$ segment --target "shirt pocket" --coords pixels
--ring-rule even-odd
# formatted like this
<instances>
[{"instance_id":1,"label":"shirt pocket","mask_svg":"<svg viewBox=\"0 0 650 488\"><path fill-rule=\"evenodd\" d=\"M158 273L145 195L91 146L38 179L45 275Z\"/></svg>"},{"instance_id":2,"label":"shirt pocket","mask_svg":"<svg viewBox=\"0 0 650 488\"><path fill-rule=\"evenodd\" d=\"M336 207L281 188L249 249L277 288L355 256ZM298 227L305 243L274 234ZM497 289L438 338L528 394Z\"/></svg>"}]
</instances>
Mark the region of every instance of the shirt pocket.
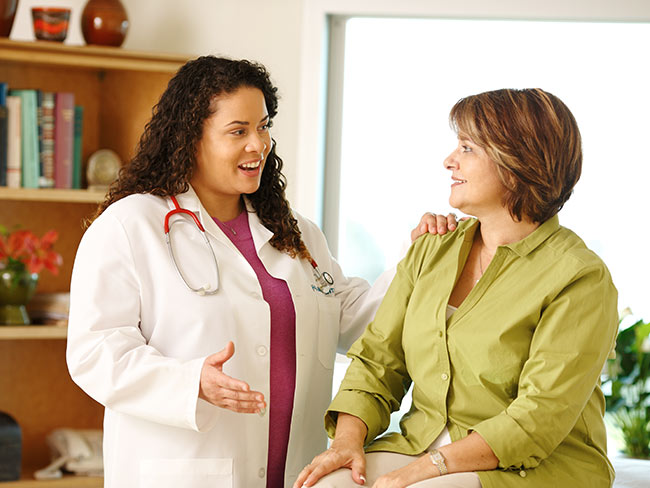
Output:
<instances>
[{"instance_id":1,"label":"shirt pocket","mask_svg":"<svg viewBox=\"0 0 650 488\"><path fill-rule=\"evenodd\" d=\"M318 304L318 358L322 365L327 369L333 369L336 355L340 325L340 304L338 299L333 296L326 296L320 294L316 296Z\"/></svg>"},{"instance_id":2,"label":"shirt pocket","mask_svg":"<svg viewBox=\"0 0 650 488\"><path fill-rule=\"evenodd\" d=\"M202 459L163 459L141 460L140 465L140 479L139 488L176 488L180 487L189 488L232 488L233 484L232 472L233 468L233 460L229 458L204 458Z\"/></svg>"}]
</instances>

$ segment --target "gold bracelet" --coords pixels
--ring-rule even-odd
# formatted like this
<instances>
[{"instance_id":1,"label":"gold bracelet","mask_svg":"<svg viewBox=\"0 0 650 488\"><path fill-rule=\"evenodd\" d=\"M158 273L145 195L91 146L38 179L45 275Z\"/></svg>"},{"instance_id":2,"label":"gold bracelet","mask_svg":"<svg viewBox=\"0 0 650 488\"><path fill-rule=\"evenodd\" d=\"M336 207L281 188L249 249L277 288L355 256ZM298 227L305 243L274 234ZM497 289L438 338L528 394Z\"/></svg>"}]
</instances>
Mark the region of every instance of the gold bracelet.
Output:
<instances>
[{"instance_id":1,"label":"gold bracelet","mask_svg":"<svg viewBox=\"0 0 650 488\"><path fill-rule=\"evenodd\" d=\"M435 449L429 453L430 458L432 462L437 468L441 476L447 474L448 470L446 466L445 459L442 454L436 449Z\"/></svg>"}]
</instances>

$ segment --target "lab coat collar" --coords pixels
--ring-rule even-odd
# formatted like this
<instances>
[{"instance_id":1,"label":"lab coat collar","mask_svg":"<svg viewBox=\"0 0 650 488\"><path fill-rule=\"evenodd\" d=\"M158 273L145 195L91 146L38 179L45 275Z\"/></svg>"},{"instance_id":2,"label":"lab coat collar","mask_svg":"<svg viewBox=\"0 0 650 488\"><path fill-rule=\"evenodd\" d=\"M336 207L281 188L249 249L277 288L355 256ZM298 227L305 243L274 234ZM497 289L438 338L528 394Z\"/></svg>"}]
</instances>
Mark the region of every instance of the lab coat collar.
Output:
<instances>
[{"instance_id":1,"label":"lab coat collar","mask_svg":"<svg viewBox=\"0 0 650 488\"><path fill-rule=\"evenodd\" d=\"M182 194L177 195L176 197L180 206L197 214L206 231L215 238L228 244L234 246L230 240L221 230L208 213L201 203L195 191L190 184L188 191ZM261 223L250 200L244 195L245 208L248 213L249 224L256 250L259 254L260 250L271 238L274 234ZM170 209L174 208L173 202L168 198L168 203Z\"/></svg>"}]
</instances>

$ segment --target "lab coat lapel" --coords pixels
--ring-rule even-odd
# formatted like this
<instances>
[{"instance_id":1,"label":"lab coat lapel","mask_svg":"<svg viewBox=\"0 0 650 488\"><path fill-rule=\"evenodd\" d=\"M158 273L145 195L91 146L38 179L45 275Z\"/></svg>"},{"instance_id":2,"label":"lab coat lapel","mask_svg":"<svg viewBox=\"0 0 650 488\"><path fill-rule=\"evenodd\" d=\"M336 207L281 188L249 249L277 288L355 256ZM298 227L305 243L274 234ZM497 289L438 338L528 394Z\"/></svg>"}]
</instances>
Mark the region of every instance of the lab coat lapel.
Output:
<instances>
[{"instance_id":1,"label":"lab coat lapel","mask_svg":"<svg viewBox=\"0 0 650 488\"><path fill-rule=\"evenodd\" d=\"M257 254L261 257L260 249L268 243L273 236L273 232L266 228L261 222L250 201L245 197L245 204L248 215L249 225Z\"/></svg>"},{"instance_id":2,"label":"lab coat lapel","mask_svg":"<svg viewBox=\"0 0 650 488\"><path fill-rule=\"evenodd\" d=\"M303 270L305 270L306 262L298 257L293 258L285 252L281 252L272 246L269 241L273 237L273 233L262 224L249 201L246 199L247 210L249 211L249 224L257 253L265 268L270 275L276 278L284 280L289 287L295 303L297 297L302 296L304 288L309 285L306 277L311 276Z\"/></svg>"},{"instance_id":3,"label":"lab coat lapel","mask_svg":"<svg viewBox=\"0 0 650 488\"><path fill-rule=\"evenodd\" d=\"M208 234L219 242L237 253L240 253L227 236L224 234L205 209L199 199L192 187L190 186L188 191L182 194L177 195L177 199L181 207L193 212L197 215L207 234ZM173 204L169 198L169 203L170 209L173 208Z\"/></svg>"}]
</instances>

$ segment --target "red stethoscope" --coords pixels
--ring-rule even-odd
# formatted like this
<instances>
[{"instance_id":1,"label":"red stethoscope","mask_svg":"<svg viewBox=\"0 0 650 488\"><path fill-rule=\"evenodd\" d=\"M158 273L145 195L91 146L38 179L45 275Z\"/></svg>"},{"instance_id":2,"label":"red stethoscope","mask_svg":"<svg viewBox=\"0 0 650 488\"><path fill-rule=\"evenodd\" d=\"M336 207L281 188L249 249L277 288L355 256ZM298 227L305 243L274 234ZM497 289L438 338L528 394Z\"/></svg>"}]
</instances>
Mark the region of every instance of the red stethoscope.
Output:
<instances>
[{"instance_id":1,"label":"red stethoscope","mask_svg":"<svg viewBox=\"0 0 650 488\"><path fill-rule=\"evenodd\" d=\"M167 213L164 220L164 230L166 242L172 262L178 274L187 287L193 292L201 296L214 294L218 291L219 285L219 271L218 262L209 241L204 228L196 215L192 212L179 206L176 196L170 196L175 208ZM196 225L202 236L204 241L212 256L215 268L215 274L216 282L214 288L210 289L211 287L210 283L205 284L197 288L192 287L184 276L179 267L176 260L171 243L170 236L171 225L181 220L174 220L170 226L169 220L172 216L181 214L190 216Z\"/></svg>"},{"instance_id":2,"label":"red stethoscope","mask_svg":"<svg viewBox=\"0 0 650 488\"><path fill-rule=\"evenodd\" d=\"M196 215L192 212L180 206L175 196L169 197L173 203L175 208L167 213L164 220L164 230L166 242L173 265L181 279L191 291L201 296L214 294L218 291L219 285L219 269L217 259L211 246L204 228ZM213 289L209 283L197 288L191 286L181 271L176 261L170 237L171 226L180 220L175 220L170 224L169 219L175 215L187 215L193 220L212 256L214 264L216 282ZM330 273L326 272L321 272L315 260L309 259L318 291L327 294L331 293L331 289L325 290L325 288L330 288L334 286L334 281Z\"/></svg>"}]
</instances>

